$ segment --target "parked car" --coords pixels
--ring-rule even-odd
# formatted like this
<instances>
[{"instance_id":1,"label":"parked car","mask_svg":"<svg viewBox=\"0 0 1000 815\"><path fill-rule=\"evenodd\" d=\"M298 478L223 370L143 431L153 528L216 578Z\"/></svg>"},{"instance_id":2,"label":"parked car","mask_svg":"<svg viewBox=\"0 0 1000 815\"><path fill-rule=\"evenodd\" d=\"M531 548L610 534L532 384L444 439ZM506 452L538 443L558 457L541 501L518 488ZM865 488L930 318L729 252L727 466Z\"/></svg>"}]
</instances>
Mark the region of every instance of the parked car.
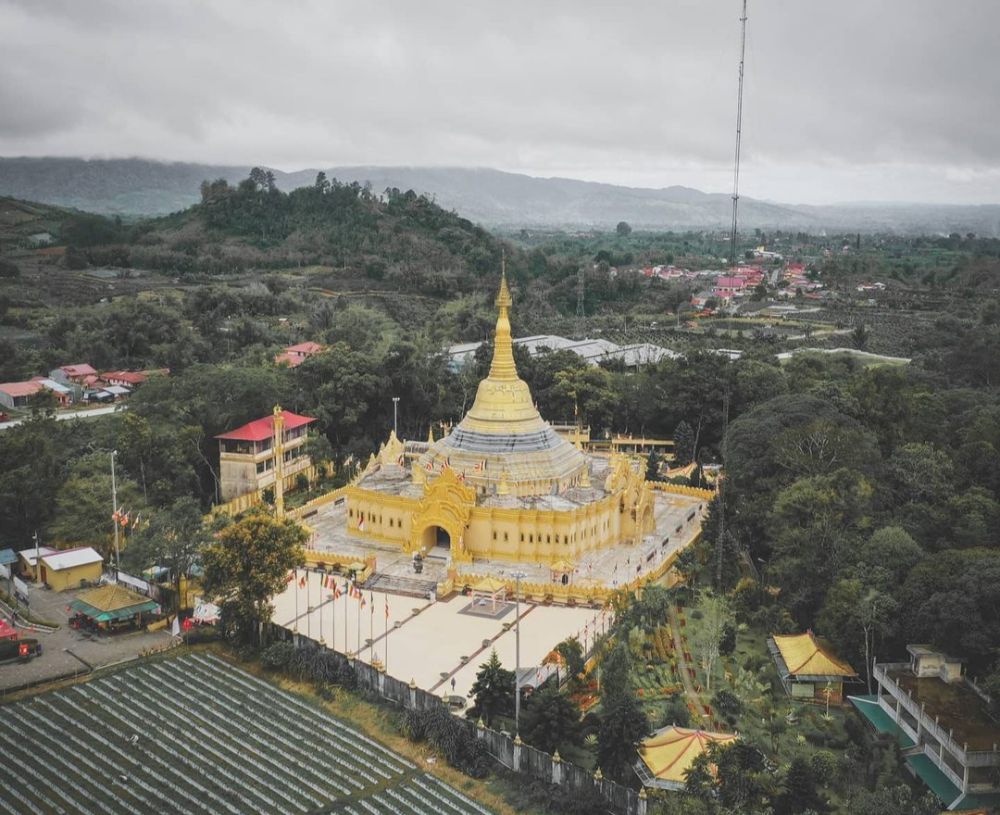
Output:
<instances>
[{"instance_id":1,"label":"parked car","mask_svg":"<svg viewBox=\"0 0 1000 815\"><path fill-rule=\"evenodd\" d=\"M42 651L42 646L36 639L30 638L25 639L9 640L0 641L0 663L16 660L22 662L26 662L35 657L40 655Z\"/></svg>"}]
</instances>

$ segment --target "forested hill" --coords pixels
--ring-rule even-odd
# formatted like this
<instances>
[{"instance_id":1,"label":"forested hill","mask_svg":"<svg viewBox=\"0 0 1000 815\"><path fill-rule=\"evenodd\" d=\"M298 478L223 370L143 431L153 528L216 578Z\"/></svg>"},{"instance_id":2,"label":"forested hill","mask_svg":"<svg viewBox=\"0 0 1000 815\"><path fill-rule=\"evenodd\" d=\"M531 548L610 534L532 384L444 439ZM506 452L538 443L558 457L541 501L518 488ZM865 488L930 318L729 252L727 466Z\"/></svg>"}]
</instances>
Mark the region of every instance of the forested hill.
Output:
<instances>
[{"instance_id":1,"label":"forested hill","mask_svg":"<svg viewBox=\"0 0 1000 815\"><path fill-rule=\"evenodd\" d=\"M256 167L234 187L223 178L201 183L201 201L183 212L130 225L97 216L82 216L70 248L75 260L173 273L231 273L252 269L327 266L359 278L374 288L393 288L441 295L468 290L481 274L495 274L500 264L500 243L490 233L412 191L389 190L380 196L356 183L345 184L319 173L311 185L286 192L279 190L272 173Z\"/></svg>"}]
</instances>

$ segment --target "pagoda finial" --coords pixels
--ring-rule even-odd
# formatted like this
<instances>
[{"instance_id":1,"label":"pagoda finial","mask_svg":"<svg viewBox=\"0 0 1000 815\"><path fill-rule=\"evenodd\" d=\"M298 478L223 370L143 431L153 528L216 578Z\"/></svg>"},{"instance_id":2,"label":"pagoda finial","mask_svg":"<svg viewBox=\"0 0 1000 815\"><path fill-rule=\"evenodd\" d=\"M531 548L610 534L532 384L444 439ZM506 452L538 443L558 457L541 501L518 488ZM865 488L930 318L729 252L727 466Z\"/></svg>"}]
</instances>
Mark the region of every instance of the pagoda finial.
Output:
<instances>
[{"instance_id":1,"label":"pagoda finial","mask_svg":"<svg viewBox=\"0 0 1000 815\"><path fill-rule=\"evenodd\" d=\"M499 310L496 326L494 352L489 374L491 379L517 380L517 373L513 355L512 338L508 312L512 305L512 297L506 280L505 249L502 253L502 268L500 288L495 302Z\"/></svg>"},{"instance_id":2,"label":"pagoda finial","mask_svg":"<svg viewBox=\"0 0 1000 815\"><path fill-rule=\"evenodd\" d=\"M501 279L500 288L495 303L498 308L502 311L508 309L512 306L512 298L506 278L505 249L502 249L501 270Z\"/></svg>"}]
</instances>

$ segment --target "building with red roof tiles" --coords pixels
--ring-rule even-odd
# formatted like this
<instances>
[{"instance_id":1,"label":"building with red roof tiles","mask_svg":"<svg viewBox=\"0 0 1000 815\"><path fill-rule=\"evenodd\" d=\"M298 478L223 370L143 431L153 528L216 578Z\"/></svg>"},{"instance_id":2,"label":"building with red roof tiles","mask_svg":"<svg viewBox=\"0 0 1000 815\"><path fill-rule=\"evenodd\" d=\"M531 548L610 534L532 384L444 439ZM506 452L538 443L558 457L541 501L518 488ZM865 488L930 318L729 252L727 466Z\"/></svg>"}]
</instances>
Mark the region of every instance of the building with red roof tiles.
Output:
<instances>
[{"instance_id":1,"label":"building with red roof tiles","mask_svg":"<svg viewBox=\"0 0 1000 815\"><path fill-rule=\"evenodd\" d=\"M86 379L97 374L97 370L87 363L66 364L49 372L49 377L52 379L63 384L67 384L71 383L83 385Z\"/></svg>"},{"instance_id":2,"label":"building with red roof tiles","mask_svg":"<svg viewBox=\"0 0 1000 815\"><path fill-rule=\"evenodd\" d=\"M100 378L110 385L115 385L133 388L144 383L148 377L145 372L131 371L120 370L102 373Z\"/></svg>"},{"instance_id":3,"label":"building with red roof tiles","mask_svg":"<svg viewBox=\"0 0 1000 815\"><path fill-rule=\"evenodd\" d=\"M281 353L275 355L275 363L279 365L286 365L292 368L297 367L309 357L320 353L324 351L324 346L311 341L308 341L289 346Z\"/></svg>"},{"instance_id":4,"label":"building with red roof tiles","mask_svg":"<svg viewBox=\"0 0 1000 815\"><path fill-rule=\"evenodd\" d=\"M37 381L29 381L25 382L16 382L0 383L0 404L10 408L26 407L32 397L43 389L43 385Z\"/></svg>"},{"instance_id":5,"label":"building with red roof tiles","mask_svg":"<svg viewBox=\"0 0 1000 815\"><path fill-rule=\"evenodd\" d=\"M233 430L216 436L220 445L220 491L223 502L240 496L274 487L276 460L274 415L252 421ZM293 486L299 474L304 473L309 476L312 466L310 458L305 452L308 425L317 420L283 410L284 428L282 438L284 487L288 489Z\"/></svg>"}]
</instances>

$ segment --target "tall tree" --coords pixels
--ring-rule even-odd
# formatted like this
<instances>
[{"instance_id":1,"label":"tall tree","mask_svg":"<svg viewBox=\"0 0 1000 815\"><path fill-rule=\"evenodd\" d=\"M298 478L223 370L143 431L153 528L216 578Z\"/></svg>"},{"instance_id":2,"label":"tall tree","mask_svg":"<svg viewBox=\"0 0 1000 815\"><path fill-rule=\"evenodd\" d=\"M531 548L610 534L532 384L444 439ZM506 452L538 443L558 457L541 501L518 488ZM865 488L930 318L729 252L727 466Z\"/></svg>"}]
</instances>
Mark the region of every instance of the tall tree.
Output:
<instances>
[{"instance_id":1,"label":"tall tree","mask_svg":"<svg viewBox=\"0 0 1000 815\"><path fill-rule=\"evenodd\" d=\"M558 748L576 744L579 738L580 726L580 710L567 695L553 685L547 685L531 695L521 718L521 732L526 742L541 750L551 753Z\"/></svg>"},{"instance_id":2,"label":"tall tree","mask_svg":"<svg viewBox=\"0 0 1000 815\"><path fill-rule=\"evenodd\" d=\"M223 628L234 638L243 643L258 643L261 626L270 621L273 611L271 598L285 587L288 573L303 562L302 546L309 536L300 525L289 519L278 520L263 510L256 510L220 532L213 543L204 550L202 557L204 570L203 587L206 594L221 601Z\"/></svg>"},{"instance_id":3,"label":"tall tree","mask_svg":"<svg viewBox=\"0 0 1000 815\"><path fill-rule=\"evenodd\" d=\"M468 714L472 718L482 717L487 725L491 725L496 717L502 715L510 715L514 709L515 679L514 671L503 668L495 648L493 648L488 662L481 664L469 696L474 699L474 703Z\"/></svg>"},{"instance_id":4,"label":"tall tree","mask_svg":"<svg viewBox=\"0 0 1000 815\"><path fill-rule=\"evenodd\" d=\"M602 716L598 733L597 761L604 775L623 783L633 775L632 767L638 755L637 750L638 743L650 733L650 726L646 716L633 694L629 693L618 697L612 706L606 709Z\"/></svg>"},{"instance_id":5,"label":"tall tree","mask_svg":"<svg viewBox=\"0 0 1000 815\"><path fill-rule=\"evenodd\" d=\"M142 524L122 556L127 567L139 571L155 565L166 568L173 583L179 611L181 583L182 577L188 576L192 567L212 538L205 526L200 506L195 499L188 497L179 499L164 509L152 511L147 526Z\"/></svg>"}]
</instances>

